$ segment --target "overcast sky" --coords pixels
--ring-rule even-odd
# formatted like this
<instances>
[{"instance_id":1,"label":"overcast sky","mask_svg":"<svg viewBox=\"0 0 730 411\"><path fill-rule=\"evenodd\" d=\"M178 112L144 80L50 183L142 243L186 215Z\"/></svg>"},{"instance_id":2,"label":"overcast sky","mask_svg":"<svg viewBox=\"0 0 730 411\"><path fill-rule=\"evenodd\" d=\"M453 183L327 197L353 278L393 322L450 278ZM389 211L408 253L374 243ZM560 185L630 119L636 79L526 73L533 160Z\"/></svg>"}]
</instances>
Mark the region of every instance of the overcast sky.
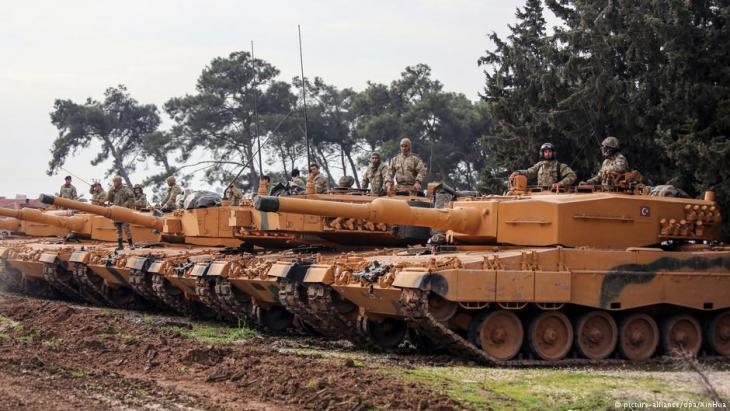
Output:
<instances>
[{"instance_id":1,"label":"overcast sky","mask_svg":"<svg viewBox=\"0 0 730 411\"><path fill-rule=\"evenodd\" d=\"M485 78L475 62L491 45L486 35L494 30L503 37L514 20L515 8L523 5L524 0L360 1L154 1L46 0L46 1L3 1L0 17L0 162L0 195L11 197L21 193L34 197L43 192L56 192L66 172L52 178L46 175L50 146L57 133L48 118L55 98L65 98L80 102L90 97L100 100L106 87L124 84L138 101L160 106L171 97L193 92L195 82L202 69L212 58L250 47L250 41L254 40L256 55L280 68L282 80L289 80L299 72L297 24L302 26L305 73L307 77L319 76L336 86L363 89L367 81L388 83L398 77L405 66L424 62L432 67L433 77L443 82L446 90L461 92L476 100ZM101 178L106 166L93 167L89 163L94 149L80 152L66 163L66 168L85 179ZM77 180L76 185L81 193L89 188ZM146 174L143 165L136 177Z\"/></svg>"}]
</instances>

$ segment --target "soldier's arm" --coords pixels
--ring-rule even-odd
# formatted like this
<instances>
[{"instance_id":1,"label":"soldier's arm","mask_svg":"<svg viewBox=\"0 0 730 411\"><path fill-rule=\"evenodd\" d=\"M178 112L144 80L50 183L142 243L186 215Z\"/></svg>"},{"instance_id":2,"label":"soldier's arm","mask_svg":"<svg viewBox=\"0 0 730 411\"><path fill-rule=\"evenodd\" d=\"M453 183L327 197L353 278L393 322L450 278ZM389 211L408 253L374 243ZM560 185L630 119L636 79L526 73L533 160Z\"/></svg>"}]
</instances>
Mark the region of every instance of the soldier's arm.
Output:
<instances>
[{"instance_id":1,"label":"soldier's arm","mask_svg":"<svg viewBox=\"0 0 730 411\"><path fill-rule=\"evenodd\" d=\"M416 165L416 171L417 171L415 180L419 182L423 182L426 178L427 174L427 170L423 161L419 158L417 158Z\"/></svg>"},{"instance_id":2,"label":"soldier's arm","mask_svg":"<svg viewBox=\"0 0 730 411\"><path fill-rule=\"evenodd\" d=\"M616 158L614 164L614 171L617 172L626 172L630 171L628 163L626 157L621 154L619 154Z\"/></svg>"},{"instance_id":3,"label":"soldier's arm","mask_svg":"<svg viewBox=\"0 0 730 411\"><path fill-rule=\"evenodd\" d=\"M560 176L562 179L557 183L564 187L570 186L574 184L577 179L577 176L573 170L569 166L565 164L561 164Z\"/></svg>"},{"instance_id":4,"label":"soldier's arm","mask_svg":"<svg viewBox=\"0 0 730 411\"><path fill-rule=\"evenodd\" d=\"M363 176L362 183L362 187L363 189L367 189L369 185L370 181L369 174L367 170Z\"/></svg>"},{"instance_id":5,"label":"soldier's arm","mask_svg":"<svg viewBox=\"0 0 730 411\"><path fill-rule=\"evenodd\" d=\"M602 180L602 167L597 174L593 177L587 180L586 183L589 184L597 184L601 182Z\"/></svg>"},{"instance_id":6,"label":"soldier's arm","mask_svg":"<svg viewBox=\"0 0 730 411\"><path fill-rule=\"evenodd\" d=\"M519 173L526 176L529 179L534 179L536 178L542 162L538 162L532 166L527 169L523 170L518 170Z\"/></svg>"},{"instance_id":7,"label":"soldier's arm","mask_svg":"<svg viewBox=\"0 0 730 411\"><path fill-rule=\"evenodd\" d=\"M387 166L386 176L387 174L386 182L392 182L394 181L396 165L397 158L395 156L389 163L388 168Z\"/></svg>"},{"instance_id":8,"label":"soldier's arm","mask_svg":"<svg viewBox=\"0 0 730 411\"><path fill-rule=\"evenodd\" d=\"M75 187L73 187L72 190L72 199L74 199L74 200L78 199L78 195L77 191Z\"/></svg>"}]
</instances>

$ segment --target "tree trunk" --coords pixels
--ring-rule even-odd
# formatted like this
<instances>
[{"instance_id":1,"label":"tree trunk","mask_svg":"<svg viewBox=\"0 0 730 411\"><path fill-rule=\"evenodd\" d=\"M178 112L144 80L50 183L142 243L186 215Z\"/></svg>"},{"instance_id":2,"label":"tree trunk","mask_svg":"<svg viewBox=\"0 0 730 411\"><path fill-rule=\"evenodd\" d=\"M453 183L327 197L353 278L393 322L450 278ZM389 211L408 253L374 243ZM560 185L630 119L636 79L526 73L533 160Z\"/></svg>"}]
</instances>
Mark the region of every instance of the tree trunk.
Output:
<instances>
[{"instance_id":1,"label":"tree trunk","mask_svg":"<svg viewBox=\"0 0 730 411\"><path fill-rule=\"evenodd\" d=\"M318 153L322 164L321 164L327 174L327 176L330 186L334 187L334 182L326 157L323 152L319 146L314 146L315 151Z\"/></svg>"},{"instance_id":2,"label":"tree trunk","mask_svg":"<svg viewBox=\"0 0 730 411\"><path fill-rule=\"evenodd\" d=\"M347 169L345 161L344 149L343 149L341 145L340 154L340 159L343 172L343 176L347 176Z\"/></svg>"},{"instance_id":3,"label":"tree trunk","mask_svg":"<svg viewBox=\"0 0 730 411\"><path fill-rule=\"evenodd\" d=\"M361 185L359 179L356 166L352 158L350 151L346 151L345 154L350 164L353 174L354 180L355 178L355 183L358 189L360 189Z\"/></svg>"},{"instance_id":4,"label":"tree trunk","mask_svg":"<svg viewBox=\"0 0 730 411\"><path fill-rule=\"evenodd\" d=\"M129 176L123 163L123 158L119 152L116 149L108 137L104 136L103 138L105 143L108 147L113 158L114 166L116 170L118 175L124 179L126 184L130 187L134 186L133 185Z\"/></svg>"}]
</instances>

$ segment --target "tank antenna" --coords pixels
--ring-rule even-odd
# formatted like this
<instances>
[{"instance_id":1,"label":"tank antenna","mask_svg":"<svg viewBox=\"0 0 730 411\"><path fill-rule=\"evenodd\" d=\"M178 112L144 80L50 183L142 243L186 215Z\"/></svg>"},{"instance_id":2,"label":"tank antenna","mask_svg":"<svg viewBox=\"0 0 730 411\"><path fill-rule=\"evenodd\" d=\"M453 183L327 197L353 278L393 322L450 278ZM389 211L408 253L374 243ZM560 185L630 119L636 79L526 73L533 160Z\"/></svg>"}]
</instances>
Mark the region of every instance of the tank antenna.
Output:
<instances>
[{"instance_id":1,"label":"tank antenna","mask_svg":"<svg viewBox=\"0 0 730 411\"><path fill-rule=\"evenodd\" d=\"M301 33L301 28L299 24L298 26L299 45L300 57L301 78L302 84L302 97L303 103L304 125L305 144L307 157L307 168L311 163L310 152L310 148L308 134L308 120L306 102L306 84L304 75L303 60L302 46Z\"/></svg>"},{"instance_id":2,"label":"tank antenna","mask_svg":"<svg viewBox=\"0 0 730 411\"><path fill-rule=\"evenodd\" d=\"M257 104L257 97L258 83L257 85L258 78L254 52L254 43L252 39L251 44L251 60L252 66L254 73L253 102L254 120L254 132L256 137L257 143L258 155L259 171L261 176L264 176L262 161L261 143L259 131L258 126L259 121L258 117Z\"/></svg>"},{"instance_id":3,"label":"tank antenna","mask_svg":"<svg viewBox=\"0 0 730 411\"><path fill-rule=\"evenodd\" d=\"M66 172L78 180L90 186L91 186L91 184L76 175L67 169L63 167L60 167L58 168Z\"/></svg>"}]
</instances>

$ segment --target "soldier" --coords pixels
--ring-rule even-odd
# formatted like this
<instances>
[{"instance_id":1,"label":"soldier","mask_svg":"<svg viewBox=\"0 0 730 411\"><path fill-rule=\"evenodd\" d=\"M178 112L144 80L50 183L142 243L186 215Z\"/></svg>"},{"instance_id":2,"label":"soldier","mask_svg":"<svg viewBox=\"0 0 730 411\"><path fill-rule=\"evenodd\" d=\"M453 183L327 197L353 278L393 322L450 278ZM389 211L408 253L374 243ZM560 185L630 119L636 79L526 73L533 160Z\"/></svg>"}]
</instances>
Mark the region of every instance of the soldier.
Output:
<instances>
[{"instance_id":1,"label":"soldier","mask_svg":"<svg viewBox=\"0 0 730 411\"><path fill-rule=\"evenodd\" d=\"M544 143L540 148L540 161L531 167L525 170L518 170L512 173L511 177L518 175L524 175L529 179L537 178L537 185L541 187L549 187L554 190L572 185L576 181L577 177L575 173L568 165L558 162L556 158L554 146L550 143Z\"/></svg>"},{"instance_id":2,"label":"soldier","mask_svg":"<svg viewBox=\"0 0 730 411\"><path fill-rule=\"evenodd\" d=\"M135 203L134 195L132 191L129 187L122 185L122 179L119 175L113 178L113 185L109 190L107 198L107 201L116 206L134 209ZM114 221L117 232L117 239L118 245L117 250L123 250L123 238L122 231L124 231L130 248L134 248L134 246L130 227L128 223Z\"/></svg>"},{"instance_id":3,"label":"soldier","mask_svg":"<svg viewBox=\"0 0 730 411\"><path fill-rule=\"evenodd\" d=\"M61 187L59 191L59 197L64 198L75 200L78 198L77 192L76 188L72 184L72 180L71 176L65 176L65 183Z\"/></svg>"},{"instance_id":4,"label":"soldier","mask_svg":"<svg viewBox=\"0 0 730 411\"><path fill-rule=\"evenodd\" d=\"M629 171L629 166L626 158L619 152L620 144L619 140L616 137L610 136L604 139L601 145L601 150L604 160L600 169L597 174L586 182L586 184L596 184L607 185L611 184L611 173L625 173Z\"/></svg>"},{"instance_id":5,"label":"soldier","mask_svg":"<svg viewBox=\"0 0 730 411\"><path fill-rule=\"evenodd\" d=\"M300 171L297 169L293 169L291 172L291 178L288 184L292 187L297 187L301 189L302 190L306 190L306 182L300 176Z\"/></svg>"},{"instance_id":6,"label":"soldier","mask_svg":"<svg viewBox=\"0 0 730 411\"><path fill-rule=\"evenodd\" d=\"M224 193L224 198L231 200L231 205L236 206L240 205L243 195L242 191L236 186L235 182L231 182Z\"/></svg>"},{"instance_id":7,"label":"soldier","mask_svg":"<svg viewBox=\"0 0 730 411\"><path fill-rule=\"evenodd\" d=\"M169 188L163 199L160 204L160 207L163 212L167 212L174 211L177 207L177 196L183 193L183 191L180 186L176 184L176 180L174 176L169 176L166 180Z\"/></svg>"},{"instance_id":8,"label":"soldier","mask_svg":"<svg viewBox=\"0 0 730 411\"><path fill-rule=\"evenodd\" d=\"M143 191L143 187L139 184L135 184L133 188L134 204L134 209L139 211L140 210L144 210L150 208L147 198Z\"/></svg>"},{"instance_id":9,"label":"soldier","mask_svg":"<svg viewBox=\"0 0 730 411\"><path fill-rule=\"evenodd\" d=\"M381 196L386 194L385 182L388 181L388 169L387 165L383 164L378 153L372 153L370 157L370 165L367 169L363 178L363 188L367 189L371 185L371 193L375 195Z\"/></svg>"},{"instance_id":10,"label":"soldier","mask_svg":"<svg viewBox=\"0 0 730 411\"><path fill-rule=\"evenodd\" d=\"M421 159L411 152L412 145L411 140L407 138L403 138L400 143L401 153L397 155L390 161L388 173L387 188L389 190L395 185L396 190L406 190L414 194L421 191L421 184L426 177L427 171L425 165Z\"/></svg>"},{"instance_id":11,"label":"soldier","mask_svg":"<svg viewBox=\"0 0 730 411\"><path fill-rule=\"evenodd\" d=\"M320 173L318 164L312 163L309 167L309 171L313 182L314 188L314 192L317 194L321 194L327 192L329 188L329 184L327 179Z\"/></svg>"},{"instance_id":12,"label":"soldier","mask_svg":"<svg viewBox=\"0 0 730 411\"><path fill-rule=\"evenodd\" d=\"M90 201L92 204L99 205L103 204L106 200L107 194L103 189L101 183L96 181L90 186L90 193L91 197Z\"/></svg>"},{"instance_id":13,"label":"soldier","mask_svg":"<svg viewBox=\"0 0 730 411\"><path fill-rule=\"evenodd\" d=\"M355 181L353 176L342 176L338 181L338 188L346 189L350 189L353 185Z\"/></svg>"}]
</instances>

